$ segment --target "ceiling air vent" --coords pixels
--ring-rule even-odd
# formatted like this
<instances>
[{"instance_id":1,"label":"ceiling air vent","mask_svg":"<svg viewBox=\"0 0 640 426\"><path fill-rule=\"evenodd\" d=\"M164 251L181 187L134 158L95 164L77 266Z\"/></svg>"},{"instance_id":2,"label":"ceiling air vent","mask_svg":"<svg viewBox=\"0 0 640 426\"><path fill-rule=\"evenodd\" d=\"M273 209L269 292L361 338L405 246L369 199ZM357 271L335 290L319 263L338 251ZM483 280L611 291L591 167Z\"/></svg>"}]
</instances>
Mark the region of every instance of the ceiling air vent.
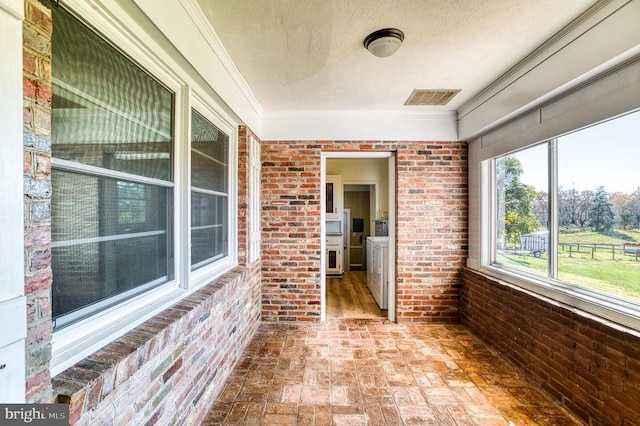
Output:
<instances>
[{"instance_id":1,"label":"ceiling air vent","mask_svg":"<svg viewBox=\"0 0 640 426\"><path fill-rule=\"evenodd\" d=\"M461 91L459 90L423 90L415 89L410 96L404 103L405 106L444 106L456 95Z\"/></svg>"}]
</instances>

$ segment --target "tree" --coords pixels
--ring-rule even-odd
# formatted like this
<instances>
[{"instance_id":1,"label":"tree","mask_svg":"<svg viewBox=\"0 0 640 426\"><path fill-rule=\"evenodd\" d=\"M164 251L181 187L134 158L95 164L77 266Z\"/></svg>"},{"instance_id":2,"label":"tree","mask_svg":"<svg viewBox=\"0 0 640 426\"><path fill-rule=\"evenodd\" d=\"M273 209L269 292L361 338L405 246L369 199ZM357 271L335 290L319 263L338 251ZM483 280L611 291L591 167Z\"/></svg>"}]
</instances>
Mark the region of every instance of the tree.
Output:
<instances>
[{"instance_id":1,"label":"tree","mask_svg":"<svg viewBox=\"0 0 640 426\"><path fill-rule=\"evenodd\" d=\"M600 186L597 189L592 201L592 205L589 211L589 224L595 232L605 232L610 230L613 228L614 216L611 203L609 203L609 194L605 191L604 187Z\"/></svg>"},{"instance_id":2,"label":"tree","mask_svg":"<svg viewBox=\"0 0 640 426\"><path fill-rule=\"evenodd\" d=\"M611 204L615 219L615 225L620 228L626 230L634 227L635 217L633 203L633 194L615 193L609 199L609 203Z\"/></svg>"},{"instance_id":3,"label":"tree","mask_svg":"<svg viewBox=\"0 0 640 426\"><path fill-rule=\"evenodd\" d=\"M584 190L579 193L578 203L577 210L577 214L576 218L578 226L583 230L589 223L590 212L593 206L593 201L595 195L593 191L588 190Z\"/></svg>"},{"instance_id":4,"label":"tree","mask_svg":"<svg viewBox=\"0 0 640 426\"><path fill-rule=\"evenodd\" d=\"M498 160L496 164L497 203L498 211L498 223L501 224L498 234L499 239L511 242L515 245L519 245L519 239L521 235L533 232L540 227L540 223L536 218L533 212L534 203L537 194L534 187L520 182L520 177L523 172L522 165L516 157L506 156Z\"/></svg>"},{"instance_id":5,"label":"tree","mask_svg":"<svg viewBox=\"0 0 640 426\"><path fill-rule=\"evenodd\" d=\"M560 187L558 191L559 223L559 227L566 228L579 226L580 208L580 193L574 186L570 189L565 189Z\"/></svg>"},{"instance_id":6,"label":"tree","mask_svg":"<svg viewBox=\"0 0 640 426\"><path fill-rule=\"evenodd\" d=\"M538 221L542 226L547 227L549 219L549 199L548 195L546 191L538 191L535 198L532 211Z\"/></svg>"}]
</instances>

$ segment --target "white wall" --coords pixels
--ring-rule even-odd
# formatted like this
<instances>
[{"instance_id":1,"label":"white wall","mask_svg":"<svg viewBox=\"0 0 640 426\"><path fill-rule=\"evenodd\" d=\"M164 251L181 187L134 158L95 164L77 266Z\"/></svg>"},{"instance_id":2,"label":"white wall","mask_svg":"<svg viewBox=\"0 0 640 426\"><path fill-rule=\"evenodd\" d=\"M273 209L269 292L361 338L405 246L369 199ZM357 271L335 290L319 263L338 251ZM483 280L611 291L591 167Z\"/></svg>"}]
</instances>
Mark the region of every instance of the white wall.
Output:
<instances>
[{"instance_id":1,"label":"white wall","mask_svg":"<svg viewBox=\"0 0 640 426\"><path fill-rule=\"evenodd\" d=\"M26 301L24 297L23 186L22 95L22 36L23 4L21 0L0 0L0 78L0 234L0 321L3 327L0 336L0 363L5 365L0 371L0 403L17 403L24 402L25 394L24 378L25 374L24 338L26 337Z\"/></svg>"},{"instance_id":2,"label":"white wall","mask_svg":"<svg viewBox=\"0 0 640 426\"><path fill-rule=\"evenodd\" d=\"M388 158L330 158L326 160L327 175L341 175L342 184L366 184L377 183L377 203L376 210L371 215L372 219L380 219L381 212L386 212L388 217L389 206L388 201Z\"/></svg>"}]
</instances>

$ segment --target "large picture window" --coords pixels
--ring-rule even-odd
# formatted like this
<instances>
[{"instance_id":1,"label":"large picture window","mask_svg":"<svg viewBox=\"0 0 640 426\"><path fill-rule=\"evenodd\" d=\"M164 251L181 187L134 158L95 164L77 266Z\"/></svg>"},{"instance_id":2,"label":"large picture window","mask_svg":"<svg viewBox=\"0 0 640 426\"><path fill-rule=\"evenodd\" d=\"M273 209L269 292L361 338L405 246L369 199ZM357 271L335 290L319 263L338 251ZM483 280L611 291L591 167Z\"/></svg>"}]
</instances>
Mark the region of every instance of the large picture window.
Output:
<instances>
[{"instance_id":1,"label":"large picture window","mask_svg":"<svg viewBox=\"0 0 640 426\"><path fill-rule=\"evenodd\" d=\"M52 38L52 161L52 268L53 272L52 303L53 316L57 326L63 326L85 317L173 278L172 210L174 191L172 164L173 152L172 123L174 94L61 7L54 7L52 11L55 28Z\"/></svg>"},{"instance_id":2,"label":"large picture window","mask_svg":"<svg viewBox=\"0 0 640 426\"><path fill-rule=\"evenodd\" d=\"M493 159L493 208L494 212L492 264L523 274L548 278L550 283L565 283L590 292L597 297L607 297L612 301L630 302L640 309L640 170L638 166L640 151L637 138L640 133L640 112L635 112L571 133L532 147Z\"/></svg>"}]
</instances>

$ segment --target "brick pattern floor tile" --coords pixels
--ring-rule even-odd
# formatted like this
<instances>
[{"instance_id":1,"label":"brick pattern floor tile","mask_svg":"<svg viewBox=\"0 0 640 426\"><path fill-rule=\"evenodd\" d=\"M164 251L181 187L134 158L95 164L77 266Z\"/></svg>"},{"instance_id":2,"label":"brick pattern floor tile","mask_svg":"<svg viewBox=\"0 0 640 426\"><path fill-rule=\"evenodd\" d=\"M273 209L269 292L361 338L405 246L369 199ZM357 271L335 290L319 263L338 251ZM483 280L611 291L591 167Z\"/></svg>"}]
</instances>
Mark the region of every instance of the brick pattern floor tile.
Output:
<instances>
[{"instance_id":1,"label":"brick pattern floor tile","mask_svg":"<svg viewBox=\"0 0 640 426\"><path fill-rule=\"evenodd\" d=\"M396 324L384 320L332 319L322 323L306 324L262 323L239 364L227 381L204 422L205 426L224 425L451 425L582 425L545 394L524 378L496 353L460 325Z\"/></svg>"}]
</instances>

